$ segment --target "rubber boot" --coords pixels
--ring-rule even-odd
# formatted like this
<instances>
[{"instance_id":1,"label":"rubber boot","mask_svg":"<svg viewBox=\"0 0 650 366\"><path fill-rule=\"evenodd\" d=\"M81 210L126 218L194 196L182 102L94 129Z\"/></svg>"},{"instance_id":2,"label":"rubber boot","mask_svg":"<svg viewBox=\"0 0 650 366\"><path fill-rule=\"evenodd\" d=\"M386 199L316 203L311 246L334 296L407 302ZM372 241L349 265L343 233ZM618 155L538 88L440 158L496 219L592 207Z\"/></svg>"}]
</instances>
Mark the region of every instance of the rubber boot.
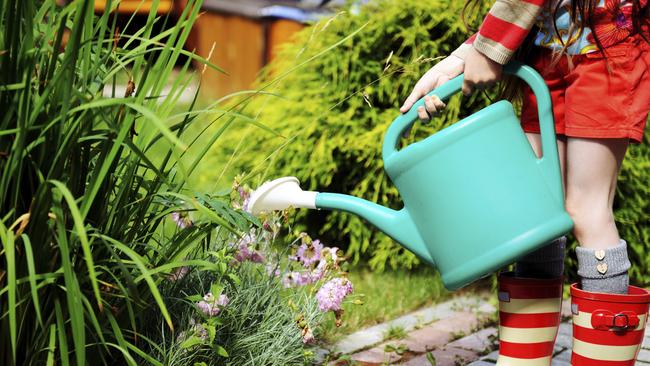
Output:
<instances>
[{"instance_id":1,"label":"rubber boot","mask_svg":"<svg viewBox=\"0 0 650 366\"><path fill-rule=\"evenodd\" d=\"M580 289L578 284L573 284L571 288L573 321L573 348L571 362L573 366L633 366L643 341L650 299L650 292L639 287L629 286L628 294L614 294L587 292Z\"/></svg>"},{"instance_id":2,"label":"rubber boot","mask_svg":"<svg viewBox=\"0 0 650 366\"><path fill-rule=\"evenodd\" d=\"M499 317L499 341L500 347L497 366L550 366L555 341L561 318L562 284L563 278L548 279L516 278L512 273L500 274L498 279Z\"/></svg>"}]
</instances>

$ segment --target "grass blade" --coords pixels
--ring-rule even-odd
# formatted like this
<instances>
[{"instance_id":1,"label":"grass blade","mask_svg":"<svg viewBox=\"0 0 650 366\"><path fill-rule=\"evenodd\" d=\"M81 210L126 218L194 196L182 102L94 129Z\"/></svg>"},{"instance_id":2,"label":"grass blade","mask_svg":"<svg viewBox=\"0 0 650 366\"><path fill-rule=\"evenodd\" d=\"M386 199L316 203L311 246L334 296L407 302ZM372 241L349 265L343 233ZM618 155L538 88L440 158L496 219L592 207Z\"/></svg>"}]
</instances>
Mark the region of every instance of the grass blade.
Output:
<instances>
[{"instance_id":1,"label":"grass blade","mask_svg":"<svg viewBox=\"0 0 650 366\"><path fill-rule=\"evenodd\" d=\"M0 221L0 236L7 266L7 285L6 285L8 292L8 314L9 322L12 357L15 363L16 359L17 335L16 296L16 262L13 232L6 227L2 221Z\"/></svg>"},{"instance_id":2,"label":"grass blade","mask_svg":"<svg viewBox=\"0 0 650 366\"><path fill-rule=\"evenodd\" d=\"M30 287L32 298L34 304L34 308L39 325L43 328L43 324L40 307L40 303L38 295L38 288L36 282L36 275L33 252L31 242L27 235L23 234L21 238L24 244L25 250L25 255L27 262Z\"/></svg>"},{"instance_id":3,"label":"grass blade","mask_svg":"<svg viewBox=\"0 0 650 366\"><path fill-rule=\"evenodd\" d=\"M92 252L81 214L77 205L71 193L63 183L52 179L51 183L56 186L63 197L66 201L69 210L73 220L76 234L80 241L84 255L85 260L88 271L88 275L100 312L103 312L103 303L99 291L99 287Z\"/></svg>"},{"instance_id":4,"label":"grass blade","mask_svg":"<svg viewBox=\"0 0 650 366\"><path fill-rule=\"evenodd\" d=\"M155 282L152 277L150 272L144 262L142 257L130 248L122 243L119 242L114 239L101 234L100 237L113 245L129 257L138 268L148 285L148 287L158 306L169 328L173 331L174 329L169 313Z\"/></svg>"}]
</instances>

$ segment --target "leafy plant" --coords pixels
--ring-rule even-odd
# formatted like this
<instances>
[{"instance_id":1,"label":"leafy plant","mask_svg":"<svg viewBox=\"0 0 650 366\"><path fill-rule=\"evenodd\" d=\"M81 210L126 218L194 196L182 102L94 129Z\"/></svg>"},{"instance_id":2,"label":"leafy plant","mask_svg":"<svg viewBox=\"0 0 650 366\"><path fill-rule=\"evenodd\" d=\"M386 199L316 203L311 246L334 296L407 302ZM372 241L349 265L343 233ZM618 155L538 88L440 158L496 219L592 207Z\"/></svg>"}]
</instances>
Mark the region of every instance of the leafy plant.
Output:
<instances>
[{"instance_id":1,"label":"leafy plant","mask_svg":"<svg viewBox=\"0 0 650 366\"><path fill-rule=\"evenodd\" d=\"M216 272L228 263L188 257L208 247L208 243L245 232L255 221L251 216L229 208L226 197L190 194L184 185L202 155L198 153L188 165L182 160L192 143L182 142L184 130L197 121L198 112L174 113L176 102L192 77L186 73L193 59L211 68L219 68L182 49L200 8L200 2L190 0L174 20L174 27L164 26L173 19L155 16L159 1L154 1L144 27L129 33L132 18L120 34L113 11L96 17L91 1L74 1L62 6L53 1L3 1L0 11L0 163L0 345L0 364L136 364L136 359L153 364L162 364L144 352L148 340L140 335L144 313L159 312L169 332L174 332L174 320L158 286L172 273L185 266ZM179 230L169 218L174 213L178 218L191 212L204 218L201 223ZM161 95L180 56L189 56L165 95ZM127 75L126 93L117 95L116 79ZM107 1L106 9L115 9L117 2ZM153 33L154 25L162 25L163 32ZM220 116L231 117L231 113L225 110Z\"/></svg>"}]
</instances>

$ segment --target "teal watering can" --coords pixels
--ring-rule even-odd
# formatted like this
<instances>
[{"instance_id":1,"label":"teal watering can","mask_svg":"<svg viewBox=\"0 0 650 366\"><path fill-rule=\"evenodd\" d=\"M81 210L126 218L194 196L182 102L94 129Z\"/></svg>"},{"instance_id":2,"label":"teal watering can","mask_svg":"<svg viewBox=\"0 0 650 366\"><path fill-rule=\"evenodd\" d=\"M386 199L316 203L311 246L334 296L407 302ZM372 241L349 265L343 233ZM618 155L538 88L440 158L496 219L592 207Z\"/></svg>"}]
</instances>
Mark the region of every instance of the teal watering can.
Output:
<instances>
[{"instance_id":1,"label":"teal watering can","mask_svg":"<svg viewBox=\"0 0 650 366\"><path fill-rule=\"evenodd\" d=\"M503 68L505 72L523 79L534 91L538 101L543 157L537 158L526 137L511 104L503 99L423 140L398 149L400 137L417 119L417 108L425 103L421 99L406 113L395 119L385 135L382 154L386 171L399 192L405 207L396 211L359 198L341 194L301 191L296 178L286 177L265 183L252 194L249 206L253 213L269 210L281 210L290 206L317 209L342 210L361 216L429 264L438 268L445 286L453 291L506 265L571 230L573 223L564 208L564 199L550 95L543 79L533 68L517 63L512 63ZM461 90L462 74L430 92L445 100Z\"/></svg>"}]
</instances>

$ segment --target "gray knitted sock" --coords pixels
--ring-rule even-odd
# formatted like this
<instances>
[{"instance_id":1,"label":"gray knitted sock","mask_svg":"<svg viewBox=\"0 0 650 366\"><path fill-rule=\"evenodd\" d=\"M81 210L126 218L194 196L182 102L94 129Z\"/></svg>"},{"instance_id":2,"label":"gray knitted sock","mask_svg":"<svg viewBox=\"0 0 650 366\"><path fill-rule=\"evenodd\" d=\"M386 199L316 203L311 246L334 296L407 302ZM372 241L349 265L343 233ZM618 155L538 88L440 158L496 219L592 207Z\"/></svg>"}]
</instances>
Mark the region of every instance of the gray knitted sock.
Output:
<instances>
[{"instance_id":1,"label":"gray knitted sock","mask_svg":"<svg viewBox=\"0 0 650 366\"><path fill-rule=\"evenodd\" d=\"M554 240L547 245L528 254L515 263L515 273L516 277L535 278L557 278L562 276L564 268L565 249L567 237L563 236Z\"/></svg>"},{"instance_id":2,"label":"gray knitted sock","mask_svg":"<svg viewBox=\"0 0 650 366\"><path fill-rule=\"evenodd\" d=\"M609 248L601 250L597 250L578 247L576 249L578 264L578 274L581 278L582 289L586 291L606 293L625 294L628 292L629 279L627 272L631 265L628 259L626 242L621 239L619 245Z\"/></svg>"}]
</instances>

